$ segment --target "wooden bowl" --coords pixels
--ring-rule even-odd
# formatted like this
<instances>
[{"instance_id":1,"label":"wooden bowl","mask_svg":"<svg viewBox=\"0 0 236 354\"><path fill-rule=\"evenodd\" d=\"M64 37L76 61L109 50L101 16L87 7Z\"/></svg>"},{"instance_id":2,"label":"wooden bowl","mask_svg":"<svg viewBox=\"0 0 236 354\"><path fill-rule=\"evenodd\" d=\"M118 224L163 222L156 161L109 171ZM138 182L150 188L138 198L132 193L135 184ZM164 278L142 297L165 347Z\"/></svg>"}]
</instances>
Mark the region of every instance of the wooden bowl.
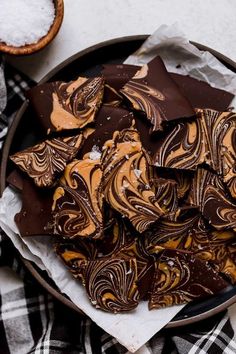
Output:
<instances>
[{"instance_id":1,"label":"wooden bowl","mask_svg":"<svg viewBox=\"0 0 236 354\"><path fill-rule=\"evenodd\" d=\"M36 52L42 49L52 41L57 34L61 26L64 14L64 5L63 0L53 0L55 8L55 16L54 21L48 33L43 37L36 43L26 45L19 47L10 46L4 43L5 42L0 42L0 52L3 52L12 55L28 55Z\"/></svg>"}]
</instances>

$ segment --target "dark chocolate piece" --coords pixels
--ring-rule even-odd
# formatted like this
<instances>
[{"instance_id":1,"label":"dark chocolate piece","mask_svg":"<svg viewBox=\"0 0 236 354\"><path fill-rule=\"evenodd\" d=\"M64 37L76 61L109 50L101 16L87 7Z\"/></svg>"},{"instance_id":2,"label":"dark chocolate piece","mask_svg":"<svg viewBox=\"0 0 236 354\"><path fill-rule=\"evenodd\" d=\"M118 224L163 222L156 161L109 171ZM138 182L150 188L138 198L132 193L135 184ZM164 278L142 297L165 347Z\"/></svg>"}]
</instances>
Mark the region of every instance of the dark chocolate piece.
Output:
<instances>
[{"instance_id":1,"label":"dark chocolate piece","mask_svg":"<svg viewBox=\"0 0 236 354\"><path fill-rule=\"evenodd\" d=\"M201 109L207 108L219 111L226 111L230 104L234 96L234 95L226 91L219 89L214 88L208 84L204 82L191 77L182 75L175 73L170 73L170 75L175 82L178 86L181 92L189 101L193 107L198 108L203 108Z\"/></svg>"},{"instance_id":2,"label":"dark chocolate piece","mask_svg":"<svg viewBox=\"0 0 236 354\"><path fill-rule=\"evenodd\" d=\"M18 191L22 192L23 188L23 184L24 178L22 175L21 171L15 169L8 175L7 180L7 182L10 186L14 188Z\"/></svg>"},{"instance_id":3,"label":"dark chocolate piece","mask_svg":"<svg viewBox=\"0 0 236 354\"><path fill-rule=\"evenodd\" d=\"M60 179L59 186L56 190L53 197L54 202L52 207L54 220L55 233L71 239L80 237L85 238L97 238L101 237L103 228L103 216L102 212L103 204L103 195L101 189L101 183L102 173L100 167L100 159L93 160L85 156L83 160L73 160L70 164L66 166L63 177Z\"/></svg>"},{"instance_id":4,"label":"dark chocolate piece","mask_svg":"<svg viewBox=\"0 0 236 354\"><path fill-rule=\"evenodd\" d=\"M102 310L115 313L131 311L138 306L139 294L136 282L137 282L137 267L135 259L130 259L110 258L102 260L89 261L84 273L85 285L91 303Z\"/></svg>"},{"instance_id":5,"label":"dark chocolate piece","mask_svg":"<svg viewBox=\"0 0 236 354\"><path fill-rule=\"evenodd\" d=\"M169 306L183 304L199 298L215 294L227 287L228 283L206 262L190 254L173 250L164 250L156 264L156 268L152 285L149 303L149 309L162 308Z\"/></svg>"},{"instance_id":6,"label":"dark chocolate piece","mask_svg":"<svg viewBox=\"0 0 236 354\"><path fill-rule=\"evenodd\" d=\"M203 215L209 222L213 227L219 230L230 229L236 229L236 204L233 203L228 196L224 186L219 177L215 174L202 168L198 168L192 183L191 191L188 197L188 201L191 205L198 206Z\"/></svg>"},{"instance_id":7,"label":"dark chocolate piece","mask_svg":"<svg viewBox=\"0 0 236 354\"><path fill-rule=\"evenodd\" d=\"M83 145L80 151L78 156L82 158L85 154L91 151L94 146L97 146L101 152L103 146L106 141L112 139L114 131L120 131L131 126L134 119L133 114L127 110L122 108L115 107L102 106L97 115L94 124L93 129L94 127L94 132L89 136Z\"/></svg>"},{"instance_id":8,"label":"dark chocolate piece","mask_svg":"<svg viewBox=\"0 0 236 354\"><path fill-rule=\"evenodd\" d=\"M138 132L134 127L130 129L125 129L120 132L115 132L112 140L105 142L101 163L103 174L103 180L104 196L107 203L125 217L127 217L138 232L143 232L159 219L163 212L156 200L155 195L150 185L149 174L149 159L146 153L142 148Z\"/></svg>"},{"instance_id":9,"label":"dark chocolate piece","mask_svg":"<svg viewBox=\"0 0 236 354\"><path fill-rule=\"evenodd\" d=\"M167 71L160 57L157 57L150 62L142 67L135 75L120 91L129 101L134 109L145 113L147 118L152 123L152 131L163 130L163 123L179 119L193 117L195 113L191 105L185 97L181 93L178 87Z\"/></svg>"},{"instance_id":10,"label":"dark chocolate piece","mask_svg":"<svg viewBox=\"0 0 236 354\"><path fill-rule=\"evenodd\" d=\"M22 199L22 207L20 212L15 215L15 221L19 229L21 236L49 235L53 233L53 220L51 212L53 191L51 190L45 190L39 189L34 185L33 181L28 178L24 178L23 182Z\"/></svg>"},{"instance_id":11,"label":"dark chocolate piece","mask_svg":"<svg viewBox=\"0 0 236 354\"><path fill-rule=\"evenodd\" d=\"M42 84L35 87L27 92L27 96L33 106L37 116L41 123L44 130L48 133L58 131L82 128L88 124L94 121L95 115L102 102L104 87L104 81L102 77L90 78L79 77L77 80L68 83L62 82L55 82Z\"/></svg>"},{"instance_id":12,"label":"dark chocolate piece","mask_svg":"<svg viewBox=\"0 0 236 354\"><path fill-rule=\"evenodd\" d=\"M102 75L104 76L105 82L107 84L118 92L136 73L140 68L139 66L122 64L105 64L107 65L103 65Z\"/></svg>"},{"instance_id":13,"label":"dark chocolate piece","mask_svg":"<svg viewBox=\"0 0 236 354\"><path fill-rule=\"evenodd\" d=\"M74 158L81 146L84 140L92 131L86 129L85 131L77 135L63 138L58 137L50 140L46 140L41 143L10 156L10 158L19 168L30 176L38 187L49 187L53 185L57 176L64 171L66 164Z\"/></svg>"},{"instance_id":14,"label":"dark chocolate piece","mask_svg":"<svg viewBox=\"0 0 236 354\"><path fill-rule=\"evenodd\" d=\"M200 258L207 260L212 259L211 251L207 229L199 212L196 208L189 208L187 209L180 209L175 220L162 219L149 231L144 234L145 244L149 252L154 254L159 252L159 248L161 247L169 249L173 249L187 251L191 251Z\"/></svg>"}]
</instances>

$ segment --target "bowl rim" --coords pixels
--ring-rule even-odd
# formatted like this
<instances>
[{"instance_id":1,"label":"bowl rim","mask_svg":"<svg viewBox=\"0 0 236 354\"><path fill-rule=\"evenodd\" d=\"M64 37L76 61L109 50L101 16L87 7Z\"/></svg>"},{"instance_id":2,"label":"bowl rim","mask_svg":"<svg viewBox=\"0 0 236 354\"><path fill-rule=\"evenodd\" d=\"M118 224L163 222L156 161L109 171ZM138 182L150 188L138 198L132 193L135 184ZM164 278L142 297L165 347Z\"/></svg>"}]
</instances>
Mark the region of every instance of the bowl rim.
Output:
<instances>
[{"instance_id":1,"label":"bowl rim","mask_svg":"<svg viewBox=\"0 0 236 354\"><path fill-rule=\"evenodd\" d=\"M68 58L51 70L39 81L37 85L47 82L49 80L57 73L75 60L93 52L98 49L112 45L132 41L144 41L150 35L133 35L113 39L99 43L80 51ZM19 123L29 103L27 99L19 109L8 132L2 151L0 175L0 193L2 194L6 186L6 171L11 143ZM24 264L33 276L40 284L45 289L58 300L81 315L87 315L69 299L45 280L41 274L31 262L21 257ZM167 328L182 327L208 318L221 312L231 305L236 302L236 295L233 295L232 297L214 308L190 318L185 318L178 320L172 320L164 327ZM236 62L207 46L191 41L189 42L201 50L207 50L225 65L236 72Z\"/></svg>"},{"instance_id":2,"label":"bowl rim","mask_svg":"<svg viewBox=\"0 0 236 354\"><path fill-rule=\"evenodd\" d=\"M7 44L3 42L0 42L0 52L2 52L11 55L20 55L18 56L25 55L29 55L37 52L44 48L46 46L54 39L58 32L61 26L63 20L64 14L64 1L62 0L53 0L54 5L55 9L55 17L53 22L48 32L44 37L40 38L38 42L30 44L29 44L19 47L12 46Z\"/></svg>"}]
</instances>

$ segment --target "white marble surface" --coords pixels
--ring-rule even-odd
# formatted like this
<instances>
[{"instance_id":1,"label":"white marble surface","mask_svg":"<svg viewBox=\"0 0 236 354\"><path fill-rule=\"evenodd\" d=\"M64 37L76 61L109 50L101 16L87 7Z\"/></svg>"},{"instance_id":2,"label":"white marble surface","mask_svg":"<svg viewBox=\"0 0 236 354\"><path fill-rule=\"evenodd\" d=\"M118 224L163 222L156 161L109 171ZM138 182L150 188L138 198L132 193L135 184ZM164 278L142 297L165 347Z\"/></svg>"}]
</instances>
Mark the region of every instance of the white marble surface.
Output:
<instances>
[{"instance_id":1,"label":"white marble surface","mask_svg":"<svg viewBox=\"0 0 236 354\"><path fill-rule=\"evenodd\" d=\"M83 49L101 41L128 35L153 33L161 24L172 24L177 22L190 40L196 41L209 46L221 52L232 59L236 61L236 23L235 19L236 7L236 0L221 0L217 1L213 0L153 0L64 0L65 6L65 14L63 24L59 33L51 45L46 48L41 52L28 57L16 58L10 58L12 63L37 81L56 65L70 56Z\"/></svg>"}]
</instances>

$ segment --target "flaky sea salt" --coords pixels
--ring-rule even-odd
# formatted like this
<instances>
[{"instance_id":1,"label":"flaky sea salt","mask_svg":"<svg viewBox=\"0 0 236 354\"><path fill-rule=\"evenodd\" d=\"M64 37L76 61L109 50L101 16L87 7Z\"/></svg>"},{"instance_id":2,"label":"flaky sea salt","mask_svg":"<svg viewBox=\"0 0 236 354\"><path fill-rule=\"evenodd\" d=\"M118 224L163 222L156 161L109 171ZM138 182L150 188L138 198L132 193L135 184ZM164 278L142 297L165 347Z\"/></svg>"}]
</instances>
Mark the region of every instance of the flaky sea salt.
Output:
<instances>
[{"instance_id":1,"label":"flaky sea salt","mask_svg":"<svg viewBox=\"0 0 236 354\"><path fill-rule=\"evenodd\" d=\"M55 8L52 0L0 0L0 41L12 46L19 47L28 44L36 43L47 34L54 20L55 14Z\"/></svg>"},{"instance_id":2,"label":"flaky sea salt","mask_svg":"<svg viewBox=\"0 0 236 354\"><path fill-rule=\"evenodd\" d=\"M89 154L89 158L92 160L99 160L101 156L101 151L100 151L98 146L94 145L92 148L91 152Z\"/></svg>"}]
</instances>

